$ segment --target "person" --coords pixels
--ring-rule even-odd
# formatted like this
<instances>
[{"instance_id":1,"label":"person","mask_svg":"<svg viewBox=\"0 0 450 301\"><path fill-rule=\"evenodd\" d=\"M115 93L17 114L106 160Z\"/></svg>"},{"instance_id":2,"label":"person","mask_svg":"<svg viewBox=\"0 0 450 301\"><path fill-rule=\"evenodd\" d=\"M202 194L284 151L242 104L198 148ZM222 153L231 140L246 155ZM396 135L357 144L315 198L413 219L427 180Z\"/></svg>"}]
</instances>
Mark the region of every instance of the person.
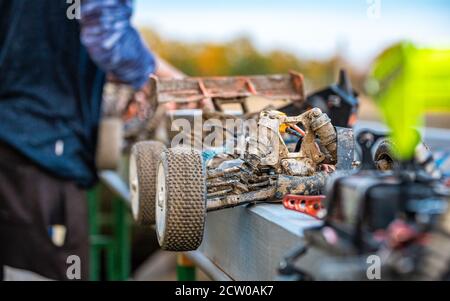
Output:
<instances>
[{"instance_id":1,"label":"person","mask_svg":"<svg viewBox=\"0 0 450 301\"><path fill-rule=\"evenodd\" d=\"M25 271L31 275L48 279L67 280L68 258L76 255L81 269L79 279L88 280L88 254L89 246L86 195L85 190L96 182L95 152L101 109L102 92L107 74L134 87L137 91L146 92L146 83L151 75L166 77L183 77L182 73L159 58L146 47L130 20L133 11L132 0L81 0L80 19L69 18L67 1L43 0L0 0L0 272L4 278Z\"/></svg>"}]
</instances>

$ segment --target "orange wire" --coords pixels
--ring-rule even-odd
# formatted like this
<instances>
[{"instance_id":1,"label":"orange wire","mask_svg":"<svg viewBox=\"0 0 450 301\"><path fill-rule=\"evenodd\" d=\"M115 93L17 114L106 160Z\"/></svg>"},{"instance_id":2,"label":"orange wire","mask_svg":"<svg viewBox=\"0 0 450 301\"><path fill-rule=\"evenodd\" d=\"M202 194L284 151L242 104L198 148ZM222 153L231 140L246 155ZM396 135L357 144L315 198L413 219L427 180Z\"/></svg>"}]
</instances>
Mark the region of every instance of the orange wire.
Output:
<instances>
[{"instance_id":1,"label":"orange wire","mask_svg":"<svg viewBox=\"0 0 450 301\"><path fill-rule=\"evenodd\" d=\"M296 125L291 125L290 127L299 133L303 136L306 136L306 134L301 128Z\"/></svg>"}]
</instances>

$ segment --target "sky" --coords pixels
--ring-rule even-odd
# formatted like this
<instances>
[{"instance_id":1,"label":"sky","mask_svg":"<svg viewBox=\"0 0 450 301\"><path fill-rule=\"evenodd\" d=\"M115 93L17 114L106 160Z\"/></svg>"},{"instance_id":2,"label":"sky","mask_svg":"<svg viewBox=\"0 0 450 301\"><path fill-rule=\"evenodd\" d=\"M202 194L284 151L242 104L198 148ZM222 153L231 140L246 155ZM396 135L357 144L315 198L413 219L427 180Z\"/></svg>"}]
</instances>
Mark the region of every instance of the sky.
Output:
<instances>
[{"instance_id":1,"label":"sky","mask_svg":"<svg viewBox=\"0 0 450 301\"><path fill-rule=\"evenodd\" d=\"M409 40L423 46L442 47L450 47L450 1L446 0L346 0L342 1L322 0L311 1L297 0L169 0L162 1L151 0L135 0L135 9L134 22L138 27L148 26L155 30L165 38L191 42L224 42L240 36L250 37L257 47L264 52L274 49L283 49L305 58L324 59L334 55L337 51L356 67L364 68L377 54L390 44L400 40Z\"/></svg>"}]
</instances>

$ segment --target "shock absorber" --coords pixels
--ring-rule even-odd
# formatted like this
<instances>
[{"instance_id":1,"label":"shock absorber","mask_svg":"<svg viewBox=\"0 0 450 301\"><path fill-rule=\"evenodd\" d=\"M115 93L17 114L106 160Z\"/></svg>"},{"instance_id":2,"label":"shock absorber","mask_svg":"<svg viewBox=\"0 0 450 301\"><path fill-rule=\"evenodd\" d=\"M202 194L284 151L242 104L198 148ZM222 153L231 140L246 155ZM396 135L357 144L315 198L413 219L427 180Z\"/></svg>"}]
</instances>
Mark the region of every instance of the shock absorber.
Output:
<instances>
[{"instance_id":1,"label":"shock absorber","mask_svg":"<svg viewBox=\"0 0 450 301\"><path fill-rule=\"evenodd\" d=\"M319 137L321 145L327 150L332 157L335 162L337 161L337 137L336 132L333 126L329 117L318 108L311 109L310 122L310 127L313 132Z\"/></svg>"}]
</instances>

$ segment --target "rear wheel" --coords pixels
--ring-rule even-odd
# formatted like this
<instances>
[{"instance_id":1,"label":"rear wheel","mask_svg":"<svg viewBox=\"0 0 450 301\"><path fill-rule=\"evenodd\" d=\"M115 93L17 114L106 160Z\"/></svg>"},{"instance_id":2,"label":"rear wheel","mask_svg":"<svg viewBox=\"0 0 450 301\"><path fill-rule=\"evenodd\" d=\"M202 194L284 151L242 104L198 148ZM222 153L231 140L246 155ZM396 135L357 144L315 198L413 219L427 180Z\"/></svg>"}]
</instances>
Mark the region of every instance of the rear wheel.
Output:
<instances>
[{"instance_id":1,"label":"rear wheel","mask_svg":"<svg viewBox=\"0 0 450 301\"><path fill-rule=\"evenodd\" d=\"M132 211L134 219L141 225L153 225L155 222L155 205L157 166L158 161L161 154L166 148L162 143L155 141L146 141L135 144L132 149L130 159L129 181L130 187Z\"/></svg>"},{"instance_id":2,"label":"rear wheel","mask_svg":"<svg viewBox=\"0 0 450 301\"><path fill-rule=\"evenodd\" d=\"M206 214L206 196L205 173L201 152L187 148L180 147L167 150L162 154L158 165L156 185L157 189L156 200L156 227L158 240L162 249L172 251L189 251L197 249L200 245L203 238L204 226Z\"/></svg>"}]
</instances>

